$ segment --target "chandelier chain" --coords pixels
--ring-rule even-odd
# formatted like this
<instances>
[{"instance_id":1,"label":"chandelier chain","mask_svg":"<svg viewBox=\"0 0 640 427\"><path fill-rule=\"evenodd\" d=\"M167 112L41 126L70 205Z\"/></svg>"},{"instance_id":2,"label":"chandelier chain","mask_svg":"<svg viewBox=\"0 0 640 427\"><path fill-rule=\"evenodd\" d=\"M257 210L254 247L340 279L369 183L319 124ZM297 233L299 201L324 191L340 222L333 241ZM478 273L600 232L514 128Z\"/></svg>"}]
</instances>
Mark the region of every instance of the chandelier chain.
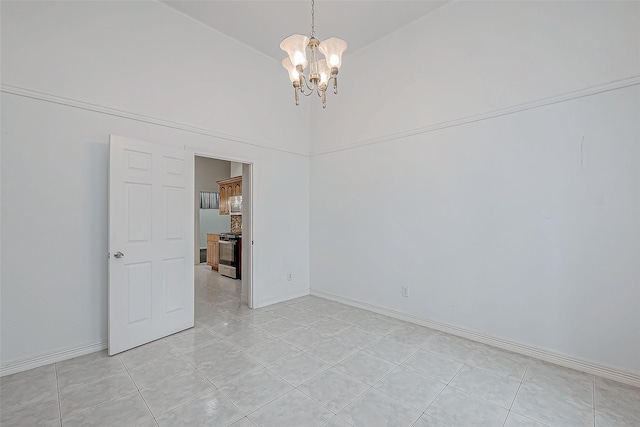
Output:
<instances>
[{"instance_id":1,"label":"chandelier chain","mask_svg":"<svg viewBox=\"0 0 640 427\"><path fill-rule=\"evenodd\" d=\"M315 36L315 19L314 6L315 0L312 0L311 3L311 8L312 24L311 37L314 38Z\"/></svg>"}]
</instances>

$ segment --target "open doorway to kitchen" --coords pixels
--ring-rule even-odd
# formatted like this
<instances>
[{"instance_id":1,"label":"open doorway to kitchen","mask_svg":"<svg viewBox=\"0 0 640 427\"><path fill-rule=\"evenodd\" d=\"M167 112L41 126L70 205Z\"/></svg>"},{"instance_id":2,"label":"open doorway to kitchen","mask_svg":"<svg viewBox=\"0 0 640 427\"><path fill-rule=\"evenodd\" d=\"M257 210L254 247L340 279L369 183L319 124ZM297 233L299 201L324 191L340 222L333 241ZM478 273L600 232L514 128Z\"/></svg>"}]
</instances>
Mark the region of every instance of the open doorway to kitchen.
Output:
<instances>
[{"instance_id":1,"label":"open doorway to kitchen","mask_svg":"<svg viewBox=\"0 0 640 427\"><path fill-rule=\"evenodd\" d=\"M252 205L251 201L252 177L252 164L217 158L196 152L194 168L194 192L195 216L194 220L195 248L195 321L204 321L214 313L229 311L243 311L252 307L252 246L251 242L252 228Z\"/></svg>"}]
</instances>

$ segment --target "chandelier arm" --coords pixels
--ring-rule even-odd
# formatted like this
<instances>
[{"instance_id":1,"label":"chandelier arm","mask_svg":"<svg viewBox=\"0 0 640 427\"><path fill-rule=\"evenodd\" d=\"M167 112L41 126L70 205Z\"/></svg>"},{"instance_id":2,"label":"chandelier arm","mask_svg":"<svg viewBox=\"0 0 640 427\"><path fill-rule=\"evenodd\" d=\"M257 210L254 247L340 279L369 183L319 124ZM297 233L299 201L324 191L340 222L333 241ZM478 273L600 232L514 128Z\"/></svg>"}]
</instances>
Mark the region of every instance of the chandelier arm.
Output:
<instances>
[{"instance_id":1,"label":"chandelier arm","mask_svg":"<svg viewBox=\"0 0 640 427\"><path fill-rule=\"evenodd\" d=\"M301 85L299 88L299 92L303 95L305 96L309 96L313 93L313 89L311 89L307 92L305 92L304 88L305 87ZM305 82L305 86L309 87L307 86Z\"/></svg>"},{"instance_id":2,"label":"chandelier arm","mask_svg":"<svg viewBox=\"0 0 640 427\"><path fill-rule=\"evenodd\" d=\"M303 89L305 88L301 85L301 91L305 96L309 96L314 91L315 85L310 86L305 76L303 75L301 75L301 79L304 83L304 85L309 91L309 93L305 93Z\"/></svg>"}]
</instances>

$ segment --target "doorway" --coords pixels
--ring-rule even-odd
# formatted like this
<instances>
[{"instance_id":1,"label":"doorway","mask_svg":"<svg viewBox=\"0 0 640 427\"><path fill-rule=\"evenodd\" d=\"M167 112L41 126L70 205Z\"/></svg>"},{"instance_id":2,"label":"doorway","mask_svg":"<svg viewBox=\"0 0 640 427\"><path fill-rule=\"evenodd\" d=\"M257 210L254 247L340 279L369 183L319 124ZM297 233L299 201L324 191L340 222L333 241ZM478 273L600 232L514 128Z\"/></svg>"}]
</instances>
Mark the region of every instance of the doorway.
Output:
<instances>
[{"instance_id":1,"label":"doorway","mask_svg":"<svg viewBox=\"0 0 640 427\"><path fill-rule=\"evenodd\" d=\"M110 134L109 176L108 319L108 354L112 355L190 328L194 326L195 292L196 285L194 268L199 260L199 245L194 237L199 231L194 222L196 213L189 201L195 199L195 157L216 157L210 153L197 153L189 150ZM242 229L235 237L245 237L248 243L237 254L242 257L242 266L238 263L236 270L241 272L241 278L232 278L240 293L235 302L238 310L248 310L253 307L252 267L252 202L253 164L239 162L236 166L241 173L237 186L245 188L247 203L236 204L234 211L239 215L234 223ZM221 198L222 206L227 207L225 200Z\"/></svg>"},{"instance_id":2,"label":"doorway","mask_svg":"<svg viewBox=\"0 0 640 427\"><path fill-rule=\"evenodd\" d=\"M194 246L196 313L196 319L214 305L223 304L231 305L236 301L239 306L252 307L252 222L252 164L221 158L211 153L196 152L194 159Z\"/></svg>"}]
</instances>

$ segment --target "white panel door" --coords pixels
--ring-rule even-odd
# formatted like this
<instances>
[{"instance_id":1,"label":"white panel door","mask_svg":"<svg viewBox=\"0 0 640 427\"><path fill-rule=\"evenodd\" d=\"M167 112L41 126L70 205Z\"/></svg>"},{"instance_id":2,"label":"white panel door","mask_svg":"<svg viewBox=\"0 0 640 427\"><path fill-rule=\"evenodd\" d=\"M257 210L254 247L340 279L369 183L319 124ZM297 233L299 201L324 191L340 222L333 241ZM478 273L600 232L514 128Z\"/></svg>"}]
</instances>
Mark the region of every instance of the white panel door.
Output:
<instances>
[{"instance_id":1,"label":"white panel door","mask_svg":"<svg viewBox=\"0 0 640 427\"><path fill-rule=\"evenodd\" d=\"M194 326L194 232L194 195L193 154L183 150L112 135L110 141L109 214L109 277L108 320L109 334L108 353L112 355Z\"/></svg>"}]
</instances>

